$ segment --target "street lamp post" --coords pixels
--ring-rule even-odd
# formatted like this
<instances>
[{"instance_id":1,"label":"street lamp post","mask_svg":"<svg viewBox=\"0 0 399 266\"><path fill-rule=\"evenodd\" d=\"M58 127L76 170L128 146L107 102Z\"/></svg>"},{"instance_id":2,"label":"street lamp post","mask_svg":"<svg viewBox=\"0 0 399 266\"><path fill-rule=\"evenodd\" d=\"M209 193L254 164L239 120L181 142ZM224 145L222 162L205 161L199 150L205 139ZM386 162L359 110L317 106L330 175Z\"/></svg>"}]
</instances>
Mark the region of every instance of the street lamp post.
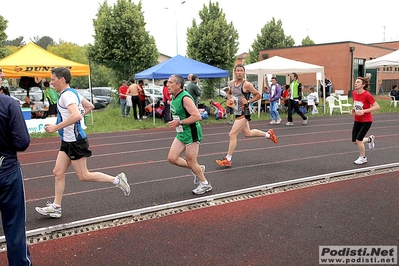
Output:
<instances>
[{"instance_id":1,"label":"street lamp post","mask_svg":"<svg viewBox=\"0 0 399 266\"><path fill-rule=\"evenodd\" d=\"M178 46L178 30L177 17L177 13L176 8L174 12L175 14L175 28L176 34L175 32L176 36L176 55L180 54L179 53ZM181 4L182 5L187 1L182 1ZM166 9L170 9L167 7L163 8Z\"/></svg>"}]
</instances>

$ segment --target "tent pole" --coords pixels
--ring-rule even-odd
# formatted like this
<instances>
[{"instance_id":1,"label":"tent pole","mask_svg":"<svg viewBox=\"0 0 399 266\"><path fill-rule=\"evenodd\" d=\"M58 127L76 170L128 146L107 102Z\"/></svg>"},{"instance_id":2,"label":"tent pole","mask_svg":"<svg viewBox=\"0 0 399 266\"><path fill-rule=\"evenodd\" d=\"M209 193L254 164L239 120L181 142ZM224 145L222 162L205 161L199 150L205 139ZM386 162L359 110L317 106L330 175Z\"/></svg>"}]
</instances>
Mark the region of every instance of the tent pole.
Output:
<instances>
[{"instance_id":1,"label":"tent pole","mask_svg":"<svg viewBox=\"0 0 399 266\"><path fill-rule=\"evenodd\" d=\"M93 103L92 92L91 74L91 69L90 60L89 63L89 74L88 78L89 82L90 98L92 103ZM95 124L94 123L93 113L91 109L90 113L91 119L91 125Z\"/></svg>"},{"instance_id":2,"label":"tent pole","mask_svg":"<svg viewBox=\"0 0 399 266\"><path fill-rule=\"evenodd\" d=\"M155 126L155 106L154 99L155 101L155 96L154 97L152 105L154 106L152 106L153 118L153 123ZM153 86L155 85L154 81L154 77L152 80ZM152 92L154 96L155 94L154 91L154 87Z\"/></svg>"},{"instance_id":3,"label":"tent pole","mask_svg":"<svg viewBox=\"0 0 399 266\"><path fill-rule=\"evenodd\" d=\"M326 114L326 84L324 80L324 69L323 72L323 76L321 76L321 79L323 83L322 82L323 86L323 104L324 114Z\"/></svg>"}]
</instances>

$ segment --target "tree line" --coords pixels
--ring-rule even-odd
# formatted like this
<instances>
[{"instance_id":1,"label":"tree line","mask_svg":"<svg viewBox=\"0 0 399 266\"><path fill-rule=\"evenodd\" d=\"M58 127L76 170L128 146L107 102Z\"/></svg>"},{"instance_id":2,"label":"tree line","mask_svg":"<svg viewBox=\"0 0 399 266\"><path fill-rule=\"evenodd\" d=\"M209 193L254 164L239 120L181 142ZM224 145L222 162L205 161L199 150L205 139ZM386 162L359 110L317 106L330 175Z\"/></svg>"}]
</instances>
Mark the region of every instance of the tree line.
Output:
<instances>
[{"instance_id":1,"label":"tree line","mask_svg":"<svg viewBox=\"0 0 399 266\"><path fill-rule=\"evenodd\" d=\"M134 74L158 64L159 53L153 36L147 31L141 1L137 4L127 0L119 0L116 4L109 6L106 1L101 4L93 21L94 35L94 44L88 44L80 46L68 41L61 40L57 42L49 36L35 36L31 41L43 48L57 55L73 61L85 64L90 64L92 86L104 86L119 87L121 80L133 78ZM239 46L239 33L235 28L232 22L228 22L224 13L218 2L210 2L199 10L200 22L193 19L191 27L187 28L187 49L186 53L189 58L223 69L233 70ZM260 61L259 54L260 50L274 48L291 47L295 45L294 39L289 35L285 34L281 20L276 21L274 17L262 27L253 42L245 60L247 64ZM0 15L0 59L13 53L25 45L24 38L21 36L13 40L8 40L5 31L7 27L7 20ZM88 87L88 77L77 77L72 80L71 86L82 88ZM205 93L210 93L219 81L215 80L206 80L205 85ZM302 45L310 45L315 43L307 36L302 41Z\"/></svg>"}]
</instances>

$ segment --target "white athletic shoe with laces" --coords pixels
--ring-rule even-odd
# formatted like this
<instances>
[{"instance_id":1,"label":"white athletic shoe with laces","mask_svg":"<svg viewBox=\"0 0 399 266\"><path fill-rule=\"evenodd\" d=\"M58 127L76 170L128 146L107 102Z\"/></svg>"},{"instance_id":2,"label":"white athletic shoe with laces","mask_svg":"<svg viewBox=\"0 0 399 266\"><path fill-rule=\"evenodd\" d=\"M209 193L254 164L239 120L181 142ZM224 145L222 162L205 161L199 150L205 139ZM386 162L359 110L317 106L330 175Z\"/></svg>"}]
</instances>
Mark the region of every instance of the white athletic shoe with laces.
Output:
<instances>
[{"instance_id":1,"label":"white athletic shoe with laces","mask_svg":"<svg viewBox=\"0 0 399 266\"><path fill-rule=\"evenodd\" d=\"M360 165L368 163L367 162L367 157L361 157L361 155L356 161L355 159L354 164Z\"/></svg>"},{"instance_id":2,"label":"white athletic shoe with laces","mask_svg":"<svg viewBox=\"0 0 399 266\"><path fill-rule=\"evenodd\" d=\"M193 193L198 195L203 194L206 192L208 192L212 190L212 187L209 181L208 180L208 184L203 184L205 183L200 182L197 188L192 191Z\"/></svg>"},{"instance_id":3,"label":"white athletic shoe with laces","mask_svg":"<svg viewBox=\"0 0 399 266\"><path fill-rule=\"evenodd\" d=\"M62 211L61 207L55 207L53 203L48 201L46 204L46 207L40 208L42 207L36 207L35 210L42 215L47 216L49 216L53 218L60 218L62 215Z\"/></svg>"},{"instance_id":4,"label":"white athletic shoe with laces","mask_svg":"<svg viewBox=\"0 0 399 266\"><path fill-rule=\"evenodd\" d=\"M130 195L131 190L130 189L130 185L128 183L126 175L123 172L117 175L118 180L119 178L119 182L116 186L120 188L124 193L126 197Z\"/></svg>"}]
</instances>

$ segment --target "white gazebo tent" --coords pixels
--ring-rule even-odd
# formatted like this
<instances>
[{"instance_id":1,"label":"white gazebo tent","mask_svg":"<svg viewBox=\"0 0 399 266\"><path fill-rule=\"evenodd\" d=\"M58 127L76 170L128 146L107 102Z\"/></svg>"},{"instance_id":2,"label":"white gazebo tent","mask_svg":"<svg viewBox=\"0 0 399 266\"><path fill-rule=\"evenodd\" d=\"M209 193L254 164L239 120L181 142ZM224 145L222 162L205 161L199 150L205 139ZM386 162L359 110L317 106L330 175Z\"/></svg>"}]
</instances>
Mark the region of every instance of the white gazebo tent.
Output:
<instances>
[{"instance_id":1,"label":"white gazebo tent","mask_svg":"<svg viewBox=\"0 0 399 266\"><path fill-rule=\"evenodd\" d=\"M246 74L258 74L258 89L261 94L262 92L262 84L264 84L264 79L267 74L280 75L284 75L288 76L288 74L295 73L299 74L302 73L315 73L315 78L317 86L317 91L319 91L318 87L321 80L324 84L324 67L303 62L289 59L277 56L272 57L246 66L245 67ZM260 114L260 108L258 108L258 117ZM326 86L323 85L324 91ZM258 104L260 106L261 99ZM323 100L324 104L325 104L325 99ZM323 94L325 98L325 96L325 92Z\"/></svg>"},{"instance_id":2,"label":"white gazebo tent","mask_svg":"<svg viewBox=\"0 0 399 266\"><path fill-rule=\"evenodd\" d=\"M380 57L376 58L372 60L366 61L365 64L366 69L383 67L384 66L398 66L399 64L399 50L397 50L395 51Z\"/></svg>"},{"instance_id":3,"label":"white gazebo tent","mask_svg":"<svg viewBox=\"0 0 399 266\"><path fill-rule=\"evenodd\" d=\"M367 69L371 69L383 67L388 66L399 66L399 50L397 50L395 51L380 57L365 62L365 68Z\"/></svg>"}]
</instances>

